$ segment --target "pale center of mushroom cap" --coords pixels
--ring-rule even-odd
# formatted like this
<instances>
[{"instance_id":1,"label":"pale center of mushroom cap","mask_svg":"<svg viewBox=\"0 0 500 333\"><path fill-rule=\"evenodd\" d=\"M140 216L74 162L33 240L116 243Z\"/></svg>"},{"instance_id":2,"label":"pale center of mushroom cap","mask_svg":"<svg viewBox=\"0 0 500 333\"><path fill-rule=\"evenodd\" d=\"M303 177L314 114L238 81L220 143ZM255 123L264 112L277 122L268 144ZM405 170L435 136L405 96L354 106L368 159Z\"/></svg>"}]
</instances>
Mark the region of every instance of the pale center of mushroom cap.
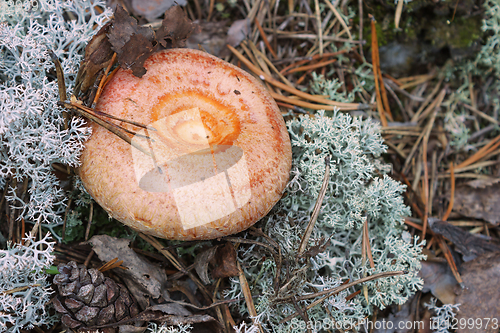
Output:
<instances>
[{"instance_id":1,"label":"pale center of mushroom cap","mask_svg":"<svg viewBox=\"0 0 500 333\"><path fill-rule=\"evenodd\" d=\"M176 124L173 131L177 134L178 138L190 144L200 145L204 145L210 142L210 138L212 137L210 130L206 127L201 119L191 119L182 121Z\"/></svg>"},{"instance_id":2,"label":"pale center of mushroom cap","mask_svg":"<svg viewBox=\"0 0 500 333\"><path fill-rule=\"evenodd\" d=\"M182 110L161 118L149 125L148 135L151 140L145 140L146 131L141 132L133 138L133 142L140 145L151 154L146 154L132 147L132 153L136 178L140 189L149 192L165 192L172 193L183 228L188 229L209 223L233 213L247 203L251 196L250 176L244 152L240 147L233 145L234 134L230 129L235 127L224 125L229 123L229 119L218 121L207 112L201 112L198 107Z\"/></svg>"}]
</instances>

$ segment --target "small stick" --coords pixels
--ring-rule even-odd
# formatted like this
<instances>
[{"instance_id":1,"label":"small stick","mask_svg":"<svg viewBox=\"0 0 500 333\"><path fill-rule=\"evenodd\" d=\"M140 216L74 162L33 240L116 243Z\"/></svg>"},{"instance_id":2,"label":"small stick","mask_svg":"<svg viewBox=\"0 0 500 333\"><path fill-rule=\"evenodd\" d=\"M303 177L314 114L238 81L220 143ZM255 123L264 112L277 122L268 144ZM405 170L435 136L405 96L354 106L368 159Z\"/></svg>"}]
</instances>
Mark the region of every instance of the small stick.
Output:
<instances>
[{"instance_id":1,"label":"small stick","mask_svg":"<svg viewBox=\"0 0 500 333\"><path fill-rule=\"evenodd\" d=\"M309 222L303 235L298 251L297 259L302 256L308 244L311 235L320 212L322 203L326 193L328 186L330 178L330 159L328 155L325 159L325 173L322 186L319 192L318 198L315 205Z\"/></svg>"},{"instance_id":2,"label":"small stick","mask_svg":"<svg viewBox=\"0 0 500 333\"><path fill-rule=\"evenodd\" d=\"M322 56L323 54L323 47L324 49L323 40L323 32L321 18L319 4L319 0L314 0L315 4L315 16L317 23L317 27L319 47L319 55ZM329 2L328 0L325 2Z\"/></svg>"},{"instance_id":3,"label":"small stick","mask_svg":"<svg viewBox=\"0 0 500 333\"><path fill-rule=\"evenodd\" d=\"M395 14L395 28L398 29L399 29L399 25L401 17L403 6L404 0L398 0L398 2Z\"/></svg>"},{"instance_id":4,"label":"small stick","mask_svg":"<svg viewBox=\"0 0 500 333\"><path fill-rule=\"evenodd\" d=\"M243 292L248 311L253 323L259 328L259 332L264 333L263 329L261 325L256 318L257 317L257 313L254 304L249 285L244 273L238 260L237 262L237 266L239 273L240 286Z\"/></svg>"},{"instance_id":5,"label":"small stick","mask_svg":"<svg viewBox=\"0 0 500 333\"><path fill-rule=\"evenodd\" d=\"M445 214L442 218L443 221L447 221L448 218L452 211L452 210L454 203L455 184L455 180L454 165L452 161L450 164L450 171L451 177L450 182L451 180L450 199L449 204L447 210Z\"/></svg>"},{"instance_id":6,"label":"small stick","mask_svg":"<svg viewBox=\"0 0 500 333\"><path fill-rule=\"evenodd\" d=\"M23 291L30 288L39 287L42 285L38 283L37 283L35 284L34 284L26 286L18 287L5 291L1 291L0 294L6 295L18 292Z\"/></svg>"},{"instance_id":7,"label":"small stick","mask_svg":"<svg viewBox=\"0 0 500 333\"><path fill-rule=\"evenodd\" d=\"M87 242L90 231L90 228L92 224L93 216L93 202L91 202L90 205L90 209L89 218L85 234L85 242L86 240Z\"/></svg>"},{"instance_id":8,"label":"small stick","mask_svg":"<svg viewBox=\"0 0 500 333\"><path fill-rule=\"evenodd\" d=\"M348 283L332 289L323 290L323 291L311 294L296 297L296 299L297 301L309 299L321 296L323 297L315 301L307 306L306 311L321 303L328 298L340 292L356 285L362 283L381 278L407 274L407 271L394 271L392 272L386 272L375 274L371 276L364 277L350 283ZM295 313L281 320L280 323L288 321L292 319L299 314ZM294 297L296 296L290 296L286 298Z\"/></svg>"},{"instance_id":9,"label":"small stick","mask_svg":"<svg viewBox=\"0 0 500 333\"><path fill-rule=\"evenodd\" d=\"M324 0L325 3L337 18L342 26L346 30L349 37L349 41L352 42L353 40L352 36L350 32L349 28L344 20L340 14L331 2L327 0Z\"/></svg>"},{"instance_id":10,"label":"small stick","mask_svg":"<svg viewBox=\"0 0 500 333\"><path fill-rule=\"evenodd\" d=\"M191 279L198 287L202 292L203 296L210 302L212 302L212 298L210 294L204 285L191 271L186 269L186 268L173 253L168 250L165 250L163 246L159 241L152 237L148 235L142 233L138 233L139 236L150 244L166 257L174 267L185 274L187 274Z\"/></svg>"}]
</instances>

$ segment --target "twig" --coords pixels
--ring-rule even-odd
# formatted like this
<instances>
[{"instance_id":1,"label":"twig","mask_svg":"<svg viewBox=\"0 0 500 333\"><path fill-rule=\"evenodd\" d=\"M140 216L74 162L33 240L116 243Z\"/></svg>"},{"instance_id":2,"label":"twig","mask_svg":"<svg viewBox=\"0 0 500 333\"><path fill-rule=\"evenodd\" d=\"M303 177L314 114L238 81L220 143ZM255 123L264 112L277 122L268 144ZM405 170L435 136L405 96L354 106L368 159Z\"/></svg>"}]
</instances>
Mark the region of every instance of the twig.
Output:
<instances>
[{"instance_id":1,"label":"twig","mask_svg":"<svg viewBox=\"0 0 500 333\"><path fill-rule=\"evenodd\" d=\"M330 1L326 0L324 2L329 8L337 18L342 26L343 26L344 30L346 30L349 38L349 42L352 42L353 40L350 30L346 23L340 14L335 7Z\"/></svg>"},{"instance_id":2,"label":"twig","mask_svg":"<svg viewBox=\"0 0 500 333\"><path fill-rule=\"evenodd\" d=\"M443 100L446 93L446 88L443 88L441 92L438 96L433 104L435 106L433 112L424 132L423 143L422 156L424 171L424 198L425 200L424 205L424 209L422 239L425 239L425 235L427 230L427 225L428 215L432 212L429 212L429 176L427 162L427 146L431 131L433 127L435 120L437 112Z\"/></svg>"},{"instance_id":3,"label":"twig","mask_svg":"<svg viewBox=\"0 0 500 333\"><path fill-rule=\"evenodd\" d=\"M319 56L323 55L323 32L321 18L319 4L319 0L314 0L315 6L315 16L317 23L318 27L317 29L319 48ZM325 2L329 2L328 0Z\"/></svg>"},{"instance_id":4,"label":"twig","mask_svg":"<svg viewBox=\"0 0 500 333\"><path fill-rule=\"evenodd\" d=\"M405 274L408 272L404 271L395 271L393 272L386 272L375 274L371 276L364 277L350 283L345 284L335 288L324 290L320 292L296 297L297 301L304 300L318 297L323 296L323 297L315 301L307 306L306 311L321 303L325 300L334 295L342 291L359 284L362 283L377 279ZM295 313L281 320L280 323L288 321L292 319L299 314ZM278 302L283 302L290 298L294 297L296 296L287 296L289 297L275 300Z\"/></svg>"},{"instance_id":5,"label":"twig","mask_svg":"<svg viewBox=\"0 0 500 333\"><path fill-rule=\"evenodd\" d=\"M454 203L455 183L455 179L454 166L452 161L450 164L451 184L450 195L450 199L447 210L445 214L442 218L443 221L447 221L448 218L452 211L452 210Z\"/></svg>"},{"instance_id":6,"label":"twig","mask_svg":"<svg viewBox=\"0 0 500 333\"><path fill-rule=\"evenodd\" d=\"M248 311L253 323L259 328L259 332L263 333L264 332L262 327L260 323L258 322L257 317L257 313L254 304L249 285L247 280L239 262L237 260L237 266L239 273L240 286L244 296Z\"/></svg>"},{"instance_id":7,"label":"twig","mask_svg":"<svg viewBox=\"0 0 500 333\"><path fill-rule=\"evenodd\" d=\"M326 193L328 186L330 178L330 159L328 155L325 159L325 173L322 186L319 192L319 194L315 205L309 222L306 228L299 247L297 254L297 258L302 256L308 244L311 235L320 212L322 203Z\"/></svg>"},{"instance_id":8,"label":"twig","mask_svg":"<svg viewBox=\"0 0 500 333\"><path fill-rule=\"evenodd\" d=\"M148 235L142 233L138 233L139 236L150 244L166 257L172 264L175 268L189 276L202 292L204 296L208 301L213 302L210 294L204 285L191 271L187 270L185 266L181 263L175 255L169 251L164 249L163 245L159 241Z\"/></svg>"},{"instance_id":9,"label":"twig","mask_svg":"<svg viewBox=\"0 0 500 333\"><path fill-rule=\"evenodd\" d=\"M395 29L399 29L399 25L401 17L403 6L404 0L398 0L398 2L395 14Z\"/></svg>"},{"instance_id":10,"label":"twig","mask_svg":"<svg viewBox=\"0 0 500 333\"><path fill-rule=\"evenodd\" d=\"M90 229L92 224L93 216L93 202L90 203L90 208L89 217L86 229L85 236L85 242L86 240L87 242L90 231Z\"/></svg>"},{"instance_id":11,"label":"twig","mask_svg":"<svg viewBox=\"0 0 500 333\"><path fill-rule=\"evenodd\" d=\"M495 119L490 116L479 110L474 107L468 105L468 104L461 102L460 103L460 104L480 117L490 122L495 125L500 125L500 123Z\"/></svg>"}]
</instances>

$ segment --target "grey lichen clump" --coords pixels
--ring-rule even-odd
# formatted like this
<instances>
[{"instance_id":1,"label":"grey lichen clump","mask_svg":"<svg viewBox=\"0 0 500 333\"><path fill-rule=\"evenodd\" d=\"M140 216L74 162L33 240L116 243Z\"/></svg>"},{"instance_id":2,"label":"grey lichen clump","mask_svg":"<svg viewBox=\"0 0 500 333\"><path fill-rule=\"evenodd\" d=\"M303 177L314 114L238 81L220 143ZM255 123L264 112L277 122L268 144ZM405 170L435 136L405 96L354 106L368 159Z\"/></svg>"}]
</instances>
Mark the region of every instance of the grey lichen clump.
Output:
<instances>
[{"instance_id":1,"label":"grey lichen clump","mask_svg":"<svg viewBox=\"0 0 500 333\"><path fill-rule=\"evenodd\" d=\"M241 249L239 255L254 295L263 295L254 301L259 320L270 332L304 332L306 327L336 325L340 328L348 329L355 327L372 313L374 306L382 309L394 303L401 304L422 287L423 282L417 275L422 258L421 244L404 229L403 223L405 216L410 216L410 209L404 205L402 195L404 187L387 175L389 168L381 162L380 157L386 150L381 137L379 125L374 122L336 112L327 117L324 112L319 112L314 116L303 116L287 123L291 137L294 157L293 176L283 199L262 226L267 234L280 244L285 261L278 273L272 256L258 256L260 249L256 246ZM284 303L275 301L290 295L305 295L336 287L348 280L352 282L366 276L388 271L407 271L407 274L379 279L332 296L307 311L309 322L305 322L302 315L283 321L288 316L298 312L297 307L290 302ZM325 174L325 159L328 155L331 161L330 179L319 217L310 241L310 246L321 245L308 259L297 260L297 252L301 239L315 203ZM374 268L370 267L369 260L362 257L362 229L367 222ZM238 279L233 278L226 297L237 297L241 292ZM304 310L314 299L297 301L296 305ZM280 274L282 282L277 292L274 283L274 274ZM358 289L364 290L352 299L345 298ZM240 312L247 313L245 304L240 302Z\"/></svg>"},{"instance_id":2,"label":"grey lichen clump","mask_svg":"<svg viewBox=\"0 0 500 333\"><path fill-rule=\"evenodd\" d=\"M0 162L0 189L7 187L7 200L11 209L20 212L16 217L28 221L39 220L43 223L53 226L61 223L65 207L66 195L59 186L59 182L53 172L54 162L76 167L85 138L90 134L81 117L69 120L66 129L62 109L56 104L59 99L57 82L53 76L54 66L49 55L49 49L60 59L65 75L66 82L71 91L86 44L98 29L112 13L106 9L103 14L98 13L96 7L106 8L102 2L87 0L70 1L50 0L37 0L35 1L0 1ZM21 194L24 185L28 195Z\"/></svg>"},{"instance_id":3,"label":"grey lichen clump","mask_svg":"<svg viewBox=\"0 0 500 333\"><path fill-rule=\"evenodd\" d=\"M22 328L29 329L43 324L52 325L59 319L50 315L46 306L53 292L47 279L46 269L50 267L55 257L52 253L55 242L52 242L48 233L43 239L37 241L30 235L24 239L24 245L18 244L8 244L7 250L0 250L0 332L18 333Z\"/></svg>"}]
</instances>

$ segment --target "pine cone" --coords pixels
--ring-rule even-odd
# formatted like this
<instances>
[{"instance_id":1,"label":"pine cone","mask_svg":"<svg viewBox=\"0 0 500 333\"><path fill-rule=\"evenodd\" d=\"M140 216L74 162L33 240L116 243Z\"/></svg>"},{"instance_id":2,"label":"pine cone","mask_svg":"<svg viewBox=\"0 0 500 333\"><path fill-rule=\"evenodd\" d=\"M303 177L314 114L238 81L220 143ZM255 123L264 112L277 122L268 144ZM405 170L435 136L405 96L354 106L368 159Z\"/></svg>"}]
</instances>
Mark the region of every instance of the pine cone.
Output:
<instances>
[{"instance_id":1,"label":"pine cone","mask_svg":"<svg viewBox=\"0 0 500 333\"><path fill-rule=\"evenodd\" d=\"M63 315L61 319L63 325L73 330L81 329L97 325L102 325L116 322L136 316L139 311L137 304L130 294L126 287L113 281L113 280L105 276L99 271L95 269L88 269L83 265L78 265L73 261L66 264L62 264L58 265L59 274L54 277L54 282L58 287L58 294L52 301L57 311Z\"/></svg>"}]
</instances>

